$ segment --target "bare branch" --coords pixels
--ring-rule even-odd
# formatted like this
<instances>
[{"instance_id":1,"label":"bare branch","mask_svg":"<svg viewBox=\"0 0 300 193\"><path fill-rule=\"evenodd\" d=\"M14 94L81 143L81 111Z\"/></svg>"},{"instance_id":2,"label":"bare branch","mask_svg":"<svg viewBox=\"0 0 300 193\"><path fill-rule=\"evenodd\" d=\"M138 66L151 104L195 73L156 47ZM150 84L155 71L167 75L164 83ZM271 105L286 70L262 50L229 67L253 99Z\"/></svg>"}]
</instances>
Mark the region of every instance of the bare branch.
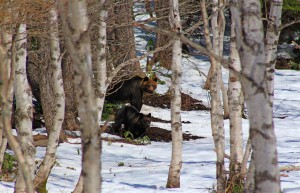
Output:
<instances>
[{"instance_id":1,"label":"bare branch","mask_svg":"<svg viewBox=\"0 0 300 193\"><path fill-rule=\"evenodd\" d=\"M106 83L107 85L105 86L109 86L109 85L112 81L112 80L123 67L125 67L125 66L138 61L150 55L165 49L170 46L171 46L174 41L170 41L169 43L164 46L157 48L155 50L148 52L145 54L141 56L128 60L123 63L119 64L111 73L108 77Z\"/></svg>"},{"instance_id":2,"label":"bare branch","mask_svg":"<svg viewBox=\"0 0 300 193\"><path fill-rule=\"evenodd\" d=\"M287 166L282 166L278 169L282 172L285 171L300 171L300 166L291 165L285 165Z\"/></svg>"},{"instance_id":3,"label":"bare branch","mask_svg":"<svg viewBox=\"0 0 300 193\"><path fill-rule=\"evenodd\" d=\"M279 31L283 30L283 29L295 24L300 23L300 19L297 19L293 21L282 25L279 27Z\"/></svg>"}]
</instances>

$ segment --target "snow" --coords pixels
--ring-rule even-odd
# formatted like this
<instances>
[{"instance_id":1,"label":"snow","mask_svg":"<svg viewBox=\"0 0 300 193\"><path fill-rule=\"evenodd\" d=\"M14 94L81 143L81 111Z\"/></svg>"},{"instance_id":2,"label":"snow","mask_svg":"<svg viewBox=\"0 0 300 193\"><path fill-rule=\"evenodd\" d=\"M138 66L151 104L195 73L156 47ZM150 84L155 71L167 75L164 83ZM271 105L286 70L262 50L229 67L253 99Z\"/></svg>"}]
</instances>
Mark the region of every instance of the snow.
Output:
<instances>
[{"instance_id":1,"label":"snow","mask_svg":"<svg viewBox=\"0 0 300 193\"><path fill-rule=\"evenodd\" d=\"M171 154L171 143L153 142L149 145L143 146L139 146L114 142L110 143L103 141L102 158L102 175L103 179L102 188L102 192L107 193L124 192L122 193L137 192L149 193L158 192L187 192L192 193L209 192L216 182L215 179L215 154L210 125L210 115L208 111L182 111L182 121L190 121L190 124L183 124L183 131L188 131L192 134L206 137L207 138L190 141L183 141L183 164L181 172L181 188L177 189L165 189ZM279 162L280 166L300 164L300 137L298 132L300 125L300 101L299 97L300 87L300 71L281 70L276 72L275 79L275 92L274 117L275 130L277 138ZM79 176L81 168L81 150L80 139L70 139L70 143L64 143L59 145L57 155L57 163L53 169L48 181L47 188L50 193L59 192L71 192L75 186ZM207 103L207 92L200 87L204 84L204 79L200 77L198 72L191 65L187 60L183 59L183 67L184 69L182 87L183 91ZM281 185L283 193L296 193L300 192L300 171L282 172L288 176L281 176ZM143 113L151 112L153 116L166 120L170 120L170 111L167 109L163 109L147 106L143 106ZM13 192L14 183L0 182L0 192ZM226 152L229 153L229 122L225 119L226 139ZM204 61L194 59L199 69L207 72L208 64ZM245 144L248 136L248 120L243 120L244 139ZM45 148L37 147L37 159L42 159L45 152ZM170 129L170 124L153 122L151 126L158 126L166 129ZM168 85L158 87L158 93L165 89ZM118 166L119 162L124 162L125 166ZM43 128L34 132L43 132ZM286 116L286 118L276 118L276 117Z\"/></svg>"},{"instance_id":2,"label":"snow","mask_svg":"<svg viewBox=\"0 0 300 193\"><path fill-rule=\"evenodd\" d=\"M116 142L110 143L103 141L102 154L102 193L131 193L138 192L149 193L160 192L209 193L216 183L215 176L215 161L216 159L210 125L210 115L208 111L182 111L182 121L188 121L192 122L188 124L183 124L183 131L188 131L194 135L204 136L205 138L192 141L183 141L183 163L181 173L181 188L177 189L165 189L171 155L171 143L157 142L153 142L149 145L141 146L120 143ZM292 165L300 165L300 133L298 133L300 126L300 72L288 70L277 70L275 76L274 122L278 148L279 166ZM48 180L47 188L49 193L61 192L62 193L68 193L73 190L79 177L81 169L81 148L80 139L70 139L70 143L63 143L59 145L57 153L57 163L53 168L50 176ZM183 59L183 72L182 91L187 94L204 102L204 104L209 105L208 98L208 92L202 89L204 84L205 78L200 72L207 74L209 67L209 63L205 57L185 57ZM282 192L287 193L300 193L300 171L281 172L288 175L281 177L281 184ZM152 116L166 120L170 120L170 110L151 107L144 105L142 110L145 114L151 112ZM13 192L14 183L4 182L0 182L0 193L8 193ZM146 42L142 35L137 35L136 39L139 43L137 49L143 54ZM226 152L229 153L229 121L225 119L226 141ZM166 92L170 81L166 78L160 76L167 84L158 86L157 92L162 93ZM246 142L248 135L248 120L243 119L244 142ZM166 123L151 122L151 126L156 126L170 130L170 124ZM37 160L41 160L45 152L45 148L37 147ZM224 82L227 82L228 73L224 71ZM125 166L118 166L119 162L124 162ZM145 64L145 59L140 63ZM44 132L41 128L38 132Z\"/></svg>"}]
</instances>

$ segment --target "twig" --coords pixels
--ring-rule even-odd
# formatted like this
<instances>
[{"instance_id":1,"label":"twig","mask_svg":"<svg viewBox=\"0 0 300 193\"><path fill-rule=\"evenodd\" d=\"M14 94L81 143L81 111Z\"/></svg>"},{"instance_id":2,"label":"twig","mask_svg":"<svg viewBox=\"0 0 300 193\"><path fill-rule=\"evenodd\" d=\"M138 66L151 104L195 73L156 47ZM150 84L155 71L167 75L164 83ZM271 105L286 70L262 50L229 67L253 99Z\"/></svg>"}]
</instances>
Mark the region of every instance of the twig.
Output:
<instances>
[{"instance_id":1,"label":"twig","mask_svg":"<svg viewBox=\"0 0 300 193\"><path fill-rule=\"evenodd\" d=\"M279 167L279 169L281 172L286 171L300 171L300 166L290 165L285 165L287 166L283 166Z\"/></svg>"}]
</instances>

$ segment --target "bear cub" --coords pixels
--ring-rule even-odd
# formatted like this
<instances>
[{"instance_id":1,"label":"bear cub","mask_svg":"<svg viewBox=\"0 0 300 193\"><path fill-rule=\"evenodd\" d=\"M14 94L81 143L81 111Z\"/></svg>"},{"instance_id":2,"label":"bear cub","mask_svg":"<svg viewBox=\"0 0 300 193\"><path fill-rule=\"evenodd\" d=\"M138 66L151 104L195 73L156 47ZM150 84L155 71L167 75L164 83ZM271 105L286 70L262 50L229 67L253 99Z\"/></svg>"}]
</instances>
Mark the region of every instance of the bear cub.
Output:
<instances>
[{"instance_id":1,"label":"bear cub","mask_svg":"<svg viewBox=\"0 0 300 193\"><path fill-rule=\"evenodd\" d=\"M145 135L146 129L150 129L151 117L151 113L147 114L149 115L143 115L145 114L139 112L135 107L129 105L122 108L118 110L115 120L114 124L112 126L112 130L116 133L118 133L122 132L122 134L127 131L131 132L133 136L133 138L136 138L141 137ZM124 126L123 130L122 128L122 123Z\"/></svg>"}]
</instances>

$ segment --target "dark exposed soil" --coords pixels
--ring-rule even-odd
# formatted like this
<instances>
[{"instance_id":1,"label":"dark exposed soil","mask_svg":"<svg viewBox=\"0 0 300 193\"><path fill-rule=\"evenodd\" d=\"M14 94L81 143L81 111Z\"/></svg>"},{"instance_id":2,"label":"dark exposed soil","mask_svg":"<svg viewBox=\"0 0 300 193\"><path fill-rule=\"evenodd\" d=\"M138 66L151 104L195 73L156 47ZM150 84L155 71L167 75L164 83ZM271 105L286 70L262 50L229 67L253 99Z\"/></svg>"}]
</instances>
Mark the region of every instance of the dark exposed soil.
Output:
<instances>
[{"instance_id":1,"label":"dark exposed soil","mask_svg":"<svg viewBox=\"0 0 300 193\"><path fill-rule=\"evenodd\" d=\"M168 123L172 123L171 122L170 120L163 120L155 117L151 117L151 121L154 122ZM187 124L192 123L189 121L182 121L182 123Z\"/></svg>"},{"instance_id":2,"label":"dark exposed soil","mask_svg":"<svg viewBox=\"0 0 300 193\"><path fill-rule=\"evenodd\" d=\"M172 141L171 131L156 127L150 127L150 129L146 131L146 133L145 135L149 137L151 140L152 141L168 142ZM204 137L192 135L189 133L183 133L183 140L186 141L194 140L204 138Z\"/></svg>"},{"instance_id":3,"label":"dark exposed soil","mask_svg":"<svg viewBox=\"0 0 300 193\"><path fill-rule=\"evenodd\" d=\"M145 136L146 136L151 140L149 141L164 142L168 142L172 141L171 131L164 129L156 127L150 127L150 128L146 130ZM116 142L121 142L125 143L136 144L140 145L137 141L125 139L126 138L118 139L103 138L103 140L107 141ZM204 137L192 135L190 133L186 132L187 133L183 133L183 140L186 141L194 140L204 138ZM122 137L121 134L117 133L112 133L114 132L108 129L104 132Z\"/></svg>"},{"instance_id":4,"label":"dark exposed soil","mask_svg":"<svg viewBox=\"0 0 300 193\"><path fill-rule=\"evenodd\" d=\"M143 99L144 104L155 107L166 108L170 108L170 95L168 92L167 94L161 95L156 94L150 95L145 95ZM164 129L156 127L150 127L150 129L147 129L145 135L146 136L151 140L149 141L169 142L172 140L171 131L169 130ZM182 99L182 103L181 110L185 111L196 110L210 110L204 104L203 106L203 102L195 99L186 94L182 93L181 95ZM183 140L186 141L199 139L204 138L204 137L192 135L190 133L186 132L187 133L183 133ZM123 139L111 139L103 138L103 140L107 140L113 142L120 142L127 143L136 144L140 145L135 141L122 138ZM163 120L159 118L153 117L151 119L152 122L171 123L171 121L169 120ZM108 128L105 132L123 137L121 133L118 134L114 133ZM181 123L185 124L189 124L191 122L187 121Z\"/></svg>"},{"instance_id":5,"label":"dark exposed soil","mask_svg":"<svg viewBox=\"0 0 300 193\"><path fill-rule=\"evenodd\" d=\"M150 129L146 130L145 136L146 136L151 140L149 141L170 142L172 139L171 132L172 131L156 127L150 127ZM145 95L143 99L145 104L151 106L163 108L170 108L170 94L160 95L154 94L152 95ZM181 110L185 111L196 110L210 110L206 106L202 104L203 102L195 99L186 94L182 93L181 98L182 96L182 105ZM123 138L119 139L101 138L106 141L117 142L128 143L132 144L141 145L140 143L135 140L130 140ZM38 135L40 136L35 136L34 140L36 146L45 146L48 140L46 136L42 136ZM200 139L204 137L192 135L191 134L187 132L183 134L183 140L186 141ZM171 123L171 120L163 120L159 118L153 117L151 119L152 122ZM119 135L114 133L108 128L104 132L116 135ZM181 123L185 124L189 124L191 122L187 121ZM68 135L69 138L73 136Z\"/></svg>"},{"instance_id":6,"label":"dark exposed soil","mask_svg":"<svg viewBox=\"0 0 300 193\"><path fill-rule=\"evenodd\" d=\"M167 93L163 95L154 94L150 95L144 95L143 100L144 104L155 107L158 107L166 109L166 108L170 108L170 97L171 99L170 93ZM198 101L200 100L195 99L188 95L183 93L181 93L181 110L185 111L198 110L209 110L209 108L204 105L203 106L203 101Z\"/></svg>"}]
</instances>

